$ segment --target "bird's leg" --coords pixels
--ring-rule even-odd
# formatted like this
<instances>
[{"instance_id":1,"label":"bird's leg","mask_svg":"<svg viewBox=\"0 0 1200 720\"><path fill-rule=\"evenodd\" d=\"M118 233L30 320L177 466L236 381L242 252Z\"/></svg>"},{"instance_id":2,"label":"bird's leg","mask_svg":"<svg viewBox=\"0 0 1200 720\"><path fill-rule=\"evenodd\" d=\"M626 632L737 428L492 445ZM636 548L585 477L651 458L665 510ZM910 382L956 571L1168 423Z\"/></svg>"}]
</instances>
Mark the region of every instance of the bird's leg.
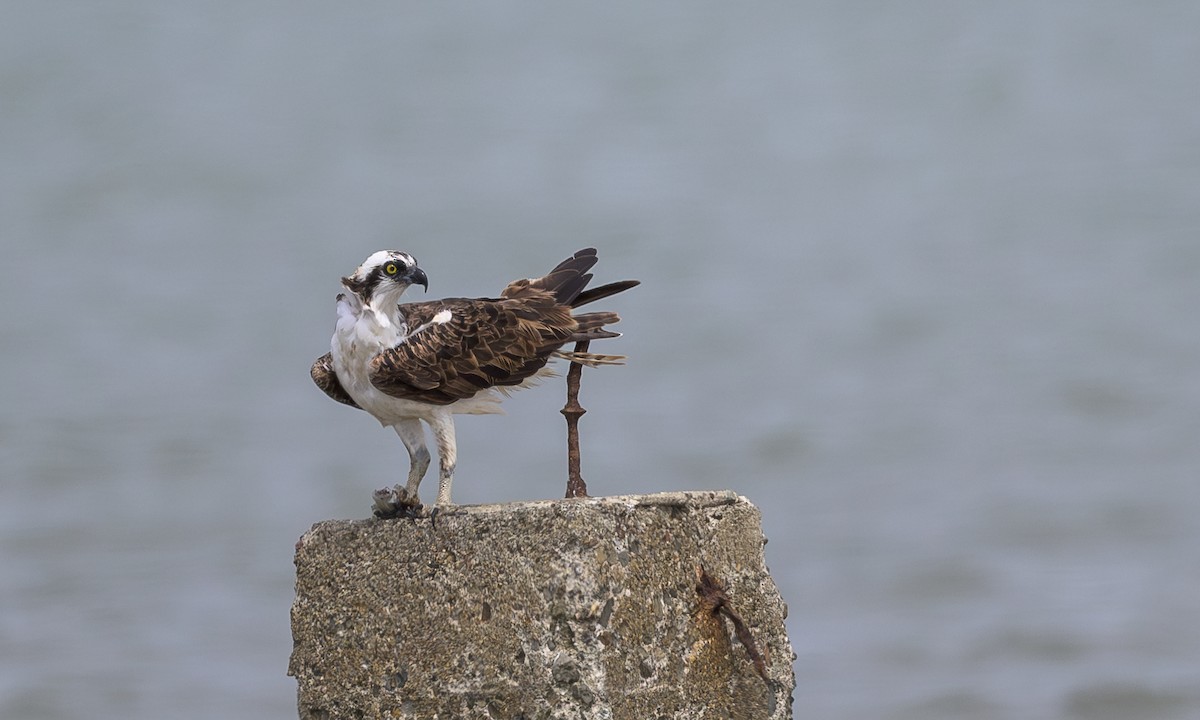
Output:
<instances>
[{"instance_id":1,"label":"bird's leg","mask_svg":"<svg viewBox=\"0 0 1200 720\"><path fill-rule=\"evenodd\" d=\"M430 424L439 453L439 486L436 504L439 507L451 505L451 487L457 456L454 424L452 414L448 413L438 415Z\"/></svg>"},{"instance_id":2,"label":"bird's leg","mask_svg":"<svg viewBox=\"0 0 1200 720\"><path fill-rule=\"evenodd\" d=\"M415 418L403 419L394 425L395 430L407 449L410 457L410 468L406 486L402 489L397 486L396 491L396 504L412 507L419 507L418 489L431 461L431 456L426 445L424 430L419 420Z\"/></svg>"}]
</instances>

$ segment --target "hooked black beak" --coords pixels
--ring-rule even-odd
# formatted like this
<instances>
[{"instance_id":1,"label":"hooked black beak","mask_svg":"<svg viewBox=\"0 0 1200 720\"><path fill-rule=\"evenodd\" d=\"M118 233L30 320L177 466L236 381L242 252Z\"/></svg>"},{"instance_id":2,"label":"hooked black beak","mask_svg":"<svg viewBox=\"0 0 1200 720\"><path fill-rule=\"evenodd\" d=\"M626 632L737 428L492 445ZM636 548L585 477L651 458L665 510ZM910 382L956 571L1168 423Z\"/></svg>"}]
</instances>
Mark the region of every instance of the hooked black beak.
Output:
<instances>
[{"instance_id":1,"label":"hooked black beak","mask_svg":"<svg viewBox=\"0 0 1200 720\"><path fill-rule=\"evenodd\" d=\"M411 284L421 284L427 293L428 289L428 279L426 273L421 268L417 267L412 272L410 276Z\"/></svg>"}]
</instances>

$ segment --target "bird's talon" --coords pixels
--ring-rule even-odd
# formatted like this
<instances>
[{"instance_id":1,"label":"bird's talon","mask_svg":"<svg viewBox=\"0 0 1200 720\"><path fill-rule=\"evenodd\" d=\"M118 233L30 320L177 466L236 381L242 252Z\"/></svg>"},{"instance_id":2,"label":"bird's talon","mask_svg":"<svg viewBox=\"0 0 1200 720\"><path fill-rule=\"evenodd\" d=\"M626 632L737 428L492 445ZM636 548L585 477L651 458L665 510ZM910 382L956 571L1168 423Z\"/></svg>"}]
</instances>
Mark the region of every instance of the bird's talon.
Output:
<instances>
[{"instance_id":1,"label":"bird's talon","mask_svg":"<svg viewBox=\"0 0 1200 720\"><path fill-rule=\"evenodd\" d=\"M423 516L424 508L416 494L409 495L405 487L398 485L393 488L384 488L374 491L372 496L374 516L383 519L402 517L414 520Z\"/></svg>"},{"instance_id":2,"label":"bird's talon","mask_svg":"<svg viewBox=\"0 0 1200 720\"><path fill-rule=\"evenodd\" d=\"M415 492L411 496L406 488L398 484L393 490L395 498L395 503L409 508L421 508L421 503L418 496Z\"/></svg>"}]
</instances>

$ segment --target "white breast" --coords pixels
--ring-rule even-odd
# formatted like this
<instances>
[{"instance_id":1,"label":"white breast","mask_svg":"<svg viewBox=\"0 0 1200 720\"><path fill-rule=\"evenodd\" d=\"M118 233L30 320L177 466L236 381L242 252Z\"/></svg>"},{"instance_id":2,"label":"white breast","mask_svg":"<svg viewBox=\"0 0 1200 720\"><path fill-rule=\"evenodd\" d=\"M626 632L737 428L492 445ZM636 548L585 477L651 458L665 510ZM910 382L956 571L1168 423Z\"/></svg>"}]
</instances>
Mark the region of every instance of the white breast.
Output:
<instances>
[{"instance_id":1,"label":"white breast","mask_svg":"<svg viewBox=\"0 0 1200 720\"><path fill-rule=\"evenodd\" d=\"M498 404L503 397L492 391L484 391L473 397L444 407L390 396L376 389L370 381L370 363L376 356L402 342L407 332L407 326L399 316L393 318L364 305L353 295L339 298L337 309L338 318L331 344L331 352L334 370L344 388L357 404L387 426L406 418L430 419L435 415L447 412L473 414L502 412ZM449 321L449 312L444 312L446 318L434 317L434 323Z\"/></svg>"},{"instance_id":2,"label":"white breast","mask_svg":"<svg viewBox=\"0 0 1200 720\"><path fill-rule=\"evenodd\" d=\"M396 345L405 333L407 327L368 306L363 306L356 296L339 297L335 331L331 341L333 368L344 388L360 407L372 414L385 425L389 425L404 417L420 416L409 408L399 406L416 404L387 396L372 385L369 376L370 362L383 351Z\"/></svg>"}]
</instances>

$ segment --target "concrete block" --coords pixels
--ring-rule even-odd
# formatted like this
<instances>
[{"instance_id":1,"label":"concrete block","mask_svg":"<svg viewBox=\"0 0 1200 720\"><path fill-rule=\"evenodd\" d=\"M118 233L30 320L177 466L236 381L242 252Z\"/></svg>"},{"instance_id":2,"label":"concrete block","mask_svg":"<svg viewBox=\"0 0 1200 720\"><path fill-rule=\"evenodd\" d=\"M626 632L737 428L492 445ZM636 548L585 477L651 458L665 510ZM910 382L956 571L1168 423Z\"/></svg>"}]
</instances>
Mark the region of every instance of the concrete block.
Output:
<instances>
[{"instance_id":1,"label":"concrete block","mask_svg":"<svg viewBox=\"0 0 1200 720\"><path fill-rule=\"evenodd\" d=\"M764 564L760 513L749 501L731 492L693 492L456 507L435 519L329 521L318 523L296 543L297 584L292 616L294 647L288 672L298 680L299 714L303 720L364 718L617 719L791 718L793 653L784 626L786 608ZM697 566L722 583L730 603L744 621L765 661L763 678L730 623L697 595Z\"/></svg>"}]
</instances>

